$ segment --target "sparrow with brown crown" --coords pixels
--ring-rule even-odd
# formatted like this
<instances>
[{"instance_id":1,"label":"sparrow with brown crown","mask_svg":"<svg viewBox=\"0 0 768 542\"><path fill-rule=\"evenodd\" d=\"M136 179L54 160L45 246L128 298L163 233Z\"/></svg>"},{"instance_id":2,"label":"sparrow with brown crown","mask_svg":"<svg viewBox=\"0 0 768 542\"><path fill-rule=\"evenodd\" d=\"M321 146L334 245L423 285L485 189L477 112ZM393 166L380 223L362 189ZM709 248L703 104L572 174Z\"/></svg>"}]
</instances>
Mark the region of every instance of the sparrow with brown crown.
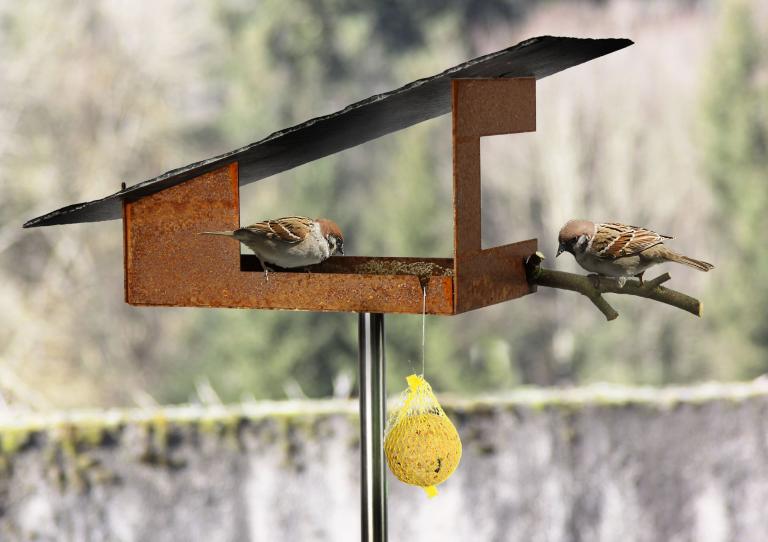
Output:
<instances>
[{"instance_id":1,"label":"sparrow with brown crown","mask_svg":"<svg viewBox=\"0 0 768 542\"><path fill-rule=\"evenodd\" d=\"M616 277L622 288L628 277L635 276L642 282L642 275L650 267L659 263L672 262L681 263L705 272L715 268L712 264L682 255L665 246L663 240L673 238L641 227L626 225L619 223L595 223L585 220L570 220L560 230L558 239L559 245L557 256L564 252L571 252L581 267L600 276Z\"/></svg>"},{"instance_id":2,"label":"sparrow with brown crown","mask_svg":"<svg viewBox=\"0 0 768 542\"><path fill-rule=\"evenodd\" d=\"M284 268L304 267L320 263L336 253L343 255L343 236L337 224L331 220L323 218L313 219L301 216L290 216L271 220L266 220L232 231L210 232L201 232L202 234L228 236L240 241L254 252L260 263L268 280L268 263Z\"/></svg>"}]
</instances>

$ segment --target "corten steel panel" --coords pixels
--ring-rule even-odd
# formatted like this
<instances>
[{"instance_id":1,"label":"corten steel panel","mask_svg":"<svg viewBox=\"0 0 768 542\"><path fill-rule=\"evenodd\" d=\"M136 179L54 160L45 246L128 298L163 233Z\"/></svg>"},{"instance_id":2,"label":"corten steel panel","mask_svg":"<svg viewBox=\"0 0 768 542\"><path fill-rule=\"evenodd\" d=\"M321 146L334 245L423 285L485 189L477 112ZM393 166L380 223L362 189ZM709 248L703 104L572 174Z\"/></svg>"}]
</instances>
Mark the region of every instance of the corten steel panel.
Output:
<instances>
[{"instance_id":1,"label":"corten steel panel","mask_svg":"<svg viewBox=\"0 0 768 542\"><path fill-rule=\"evenodd\" d=\"M453 126L454 244L454 300L455 314L516 298L536 290L527 282L524 267L525 258L537 250L535 239L482 251L481 238L481 173L480 136L536 131L535 78L520 78L515 79L454 80L452 84L453 108L452 114Z\"/></svg>"},{"instance_id":2,"label":"corten steel panel","mask_svg":"<svg viewBox=\"0 0 768 542\"><path fill-rule=\"evenodd\" d=\"M536 80L532 78L515 78L513 79L456 79L452 82L454 131L458 137L475 137L536 131Z\"/></svg>"},{"instance_id":3,"label":"corten steel panel","mask_svg":"<svg viewBox=\"0 0 768 542\"><path fill-rule=\"evenodd\" d=\"M453 271L453 258L405 258L385 257L335 256L318 265L312 266L310 274L300 269L270 272L270 284L275 276L289 277L293 276L294 280L312 280L327 291L307 291L308 300L299 301L312 306L302 310L318 310L420 314L422 310L422 284L427 285L427 314L453 314L453 285L452 276L442 275L441 270ZM255 274L263 280L263 272L255 256L245 253L241 258L241 270ZM432 265L434 270L417 270L418 276L409 271L389 271L385 274L375 268L390 269L393 264L408 267L414 266L421 267ZM296 303L297 293L289 289L278 299L284 304ZM288 306L270 305L263 308L292 308ZM330 295L330 302L316 296Z\"/></svg>"},{"instance_id":4,"label":"corten steel panel","mask_svg":"<svg viewBox=\"0 0 768 542\"><path fill-rule=\"evenodd\" d=\"M214 296L228 297L239 269L239 250L235 243L208 243L198 232L209 230L231 230L239 226L239 193L236 163L165 190L124 205L126 300L130 304L190 306L215 306Z\"/></svg>"},{"instance_id":5,"label":"corten steel panel","mask_svg":"<svg viewBox=\"0 0 768 542\"><path fill-rule=\"evenodd\" d=\"M334 258L325 263L315 272L271 272L267 282L261 272L242 271L239 243L227 238L197 235L201 231L233 229L239 227L239 214L237 164L233 164L124 205L126 284L126 302L136 305L256 308L326 311L422 313L422 293L419 277L412 275L349 274L343 271L363 265L386 265L392 258ZM452 276L428 276L427 297L427 312L431 314L451 314L453 310ZM450 259L417 260L449 268L453 264ZM417 259L398 259L407 265Z\"/></svg>"},{"instance_id":6,"label":"corten steel panel","mask_svg":"<svg viewBox=\"0 0 768 542\"><path fill-rule=\"evenodd\" d=\"M527 281L524 265L526 258L537 251L537 239L533 239L466 254L457 260L456 268L461 270L461 288L456 299L457 306L455 314L514 299L536 291Z\"/></svg>"}]
</instances>

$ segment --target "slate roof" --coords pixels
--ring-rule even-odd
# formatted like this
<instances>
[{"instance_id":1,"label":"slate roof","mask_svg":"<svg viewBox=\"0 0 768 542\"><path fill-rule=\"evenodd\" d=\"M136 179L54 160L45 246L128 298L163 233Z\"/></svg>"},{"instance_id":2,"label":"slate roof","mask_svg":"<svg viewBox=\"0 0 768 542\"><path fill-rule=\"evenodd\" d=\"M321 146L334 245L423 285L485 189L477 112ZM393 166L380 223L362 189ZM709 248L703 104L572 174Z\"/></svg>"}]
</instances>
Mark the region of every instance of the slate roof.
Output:
<instances>
[{"instance_id":1,"label":"slate roof","mask_svg":"<svg viewBox=\"0 0 768 542\"><path fill-rule=\"evenodd\" d=\"M628 46L634 43L627 39L589 39L543 36L530 39L508 48L476 58L429 77L417 80L390 92L375 95L350 105L341 110L273 133L261 140L238 149L172 170L97 200L70 205L30 220L24 224L24 228L117 219L122 217L122 199L134 200L180 183L234 161L239 161L239 183L244 185L377 138L449 112L451 108L451 79L463 78L533 77L540 79Z\"/></svg>"}]
</instances>

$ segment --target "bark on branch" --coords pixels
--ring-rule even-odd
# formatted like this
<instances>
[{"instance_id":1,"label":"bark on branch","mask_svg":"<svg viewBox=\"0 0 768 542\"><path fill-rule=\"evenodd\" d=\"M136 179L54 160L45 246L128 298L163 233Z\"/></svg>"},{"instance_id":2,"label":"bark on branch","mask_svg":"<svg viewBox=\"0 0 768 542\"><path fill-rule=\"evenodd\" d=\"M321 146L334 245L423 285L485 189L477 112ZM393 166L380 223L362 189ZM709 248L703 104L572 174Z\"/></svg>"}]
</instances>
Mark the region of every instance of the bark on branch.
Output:
<instances>
[{"instance_id":1,"label":"bark on branch","mask_svg":"<svg viewBox=\"0 0 768 542\"><path fill-rule=\"evenodd\" d=\"M700 317L702 313L703 305L699 300L677 291L660 286L671 278L667 272L642 284L636 279L628 279L622 288L614 277L602 277L588 276L542 268L540 264L545 257L539 251L528 258L526 262L526 270L528 281L537 285L574 291L580 293L590 299L605 316L608 321L616 319L619 315L605 299L602 294L609 293L632 295L654 300L679 308Z\"/></svg>"}]
</instances>

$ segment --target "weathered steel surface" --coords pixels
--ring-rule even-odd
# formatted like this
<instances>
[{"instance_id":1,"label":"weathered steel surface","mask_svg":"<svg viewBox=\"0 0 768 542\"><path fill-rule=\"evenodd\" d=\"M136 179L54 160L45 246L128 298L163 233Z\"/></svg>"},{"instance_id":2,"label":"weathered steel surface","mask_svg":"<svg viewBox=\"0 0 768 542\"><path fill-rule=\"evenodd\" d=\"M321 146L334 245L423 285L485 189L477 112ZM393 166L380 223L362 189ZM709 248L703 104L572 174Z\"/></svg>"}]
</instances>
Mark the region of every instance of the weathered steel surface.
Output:
<instances>
[{"instance_id":1,"label":"weathered steel surface","mask_svg":"<svg viewBox=\"0 0 768 542\"><path fill-rule=\"evenodd\" d=\"M455 314L514 299L536 291L535 285L530 285L526 278L524 263L526 258L537 250L537 239L533 239L493 248L473 253L466 253L456 259L456 269L460 274L455 281Z\"/></svg>"},{"instance_id":2,"label":"weathered steel surface","mask_svg":"<svg viewBox=\"0 0 768 542\"><path fill-rule=\"evenodd\" d=\"M454 126L454 133L457 137L466 138L536 131L536 79L522 77L514 79L457 79L452 82L453 96L453 106L452 111Z\"/></svg>"},{"instance_id":3,"label":"weathered steel surface","mask_svg":"<svg viewBox=\"0 0 768 542\"><path fill-rule=\"evenodd\" d=\"M481 246L480 136L535 130L535 82L533 78L494 80L460 80L453 82L455 259L333 257L308 273L302 270L274 271L266 281L254 256L240 255L239 243L231 239L196 235L201 231L231 229L239 227L238 168L236 163L132 202L125 202L126 301L136 305L228 307L325 311L420 313L422 309L422 284L427 284L427 312L431 314L454 314L512 299L534 291L526 279L523 260L537 249L535 240L483 250Z\"/></svg>"},{"instance_id":4,"label":"weathered steel surface","mask_svg":"<svg viewBox=\"0 0 768 542\"><path fill-rule=\"evenodd\" d=\"M454 252L456 256L465 253L474 253L482 249L481 240L481 180L480 137L466 137L458 136L454 127L453 148L453 191L454 223Z\"/></svg>"},{"instance_id":5,"label":"weathered steel surface","mask_svg":"<svg viewBox=\"0 0 768 542\"><path fill-rule=\"evenodd\" d=\"M120 218L122 200L134 200L165 189L236 161L240 164L240 184L246 184L368 141L449 112L451 107L451 80L459 78L503 78L532 77L539 79L631 45L632 41L625 39L590 39L544 36L527 40L509 48L479 57L446 70L439 74L415 81L395 90L367 98L332 114L312 119L301 124L275 132L262 140L233 151L169 171L155 178L139 183L99 200L71 205L27 221L26 227L107 220Z\"/></svg>"},{"instance_id":6,"label":"weathered steel surface","mask_svg":"<svg viewBox=\"0 0 768 542\"><path fill-rule=\"evenodd\" d=\"M480 136L536 131L536 79L530 78L487 80L453 80L453 119L454 253L454 310L458 313L516 298L535 291L535 287L530 286L525 276L524 259L537 250L536 239L486 250L481 246L481 169Z\"/></svg>"},{"instance_id":7,"label":"weathered steel surface","mask_svg":"<svg viewBox=\"0 0 768 542\"><path fill-rule=\"evenodd\" d=\"M237 163L133 202L126 202L124 208L126 301L132 304L214 306L210 301L217 297L224 301L233 295L232 288L239 272L239 250L236 243L210 243L207 236L197 235L202 231L229 230L239 227L239 192L237 182Z\"/></svg>"},{"instance_id":8,"label":"weathered steel surface","mask_svg":"<svg viewBox=\"0 0 768 542\"><path fill-rule=\"evenodd\" d=\"M370 274L379 269L387 270L397 263L407 267L419 262L434 266L428 270L427 312L431 314L451 314L453 310L453 279L442 274L441 269L451 269L452 259L418 259L334 257L313 272L271 272L267 282L263 274L242 269L256 269L247 256L241 258L239 243L231 239L198 235L202 231L235 229L239 226L237 163L228 166L125 205L126 302L136 305L221 307L363 312L422 313L422 291L418 276L403 274ZM369 274L352 274L362 267L372 269Z\"/></svg>"}]
</instances>

